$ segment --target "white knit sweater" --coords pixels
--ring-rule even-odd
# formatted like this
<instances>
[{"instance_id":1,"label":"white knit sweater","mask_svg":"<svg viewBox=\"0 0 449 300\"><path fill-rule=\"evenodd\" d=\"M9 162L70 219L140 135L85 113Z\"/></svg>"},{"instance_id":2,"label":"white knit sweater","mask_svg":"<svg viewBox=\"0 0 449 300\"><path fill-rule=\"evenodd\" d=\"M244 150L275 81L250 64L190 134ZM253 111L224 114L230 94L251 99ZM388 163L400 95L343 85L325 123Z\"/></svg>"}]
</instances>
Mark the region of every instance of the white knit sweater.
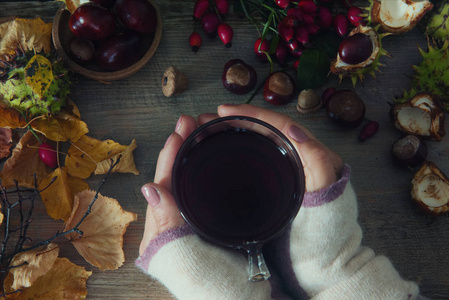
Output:
<instances>
[{"instance_id":1,"label":"white knit sweater","mask_svg":"<svg viewBox=\"0 0 449 300\"><path fill-rule=\"evenodd\" d=\"M179 299L313 299L317 300L322 299L374 299L411 300L419 297L416 283L403 280L386 257L377 255L370 249L361 245L362 231L357 221L358 214L356 196L349 181L350 168L345 166L340 180L327 188L311 193L306 193L301 209L290 228L277 239L264 246L264 254L273 275L269 281L253 283L247 280L247 258L242 253L211 244L195 234L188 225L165 232L152 241L142 256L137 259L136 264L141 269L161 282Z\"/></svg>"}]
</instances>

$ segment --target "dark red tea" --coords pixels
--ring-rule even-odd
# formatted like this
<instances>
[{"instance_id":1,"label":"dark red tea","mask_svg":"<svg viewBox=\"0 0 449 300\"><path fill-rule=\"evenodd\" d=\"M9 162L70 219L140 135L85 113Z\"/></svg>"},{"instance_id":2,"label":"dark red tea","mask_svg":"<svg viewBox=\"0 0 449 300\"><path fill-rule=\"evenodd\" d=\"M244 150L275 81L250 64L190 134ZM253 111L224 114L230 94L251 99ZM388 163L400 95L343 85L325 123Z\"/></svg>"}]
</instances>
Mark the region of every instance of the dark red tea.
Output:
<instances>
[{"instance_id":1,"label":"dark red tea","mask_svg":"<svg viewBox=\"0 0 449 300\"><path fill-rule=\"evenodd\" d=\"M291 220L296 214L300 206L303 192L303 176L299 159L286 142L274 136L268 137L255 131L238 128L228 128L197 137L197 141L186 141L187 145L182 148L175 162L173 184L175 196L179 207L187 222L198 232L205 237L221 244L235 246L254 241L263 242L278 234Z\"/></svg>"}]
</instances>

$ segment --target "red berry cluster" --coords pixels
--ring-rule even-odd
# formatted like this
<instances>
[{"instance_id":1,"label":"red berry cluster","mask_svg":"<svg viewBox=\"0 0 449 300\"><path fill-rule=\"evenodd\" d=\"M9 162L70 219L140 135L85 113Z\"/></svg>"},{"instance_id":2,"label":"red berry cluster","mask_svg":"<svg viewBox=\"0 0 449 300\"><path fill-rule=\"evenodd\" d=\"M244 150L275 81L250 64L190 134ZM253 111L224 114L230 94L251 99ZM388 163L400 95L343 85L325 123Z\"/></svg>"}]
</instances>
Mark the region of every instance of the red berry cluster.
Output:
<instances>
[{"instance_id":1,"label":"red berry cluster","mask_svg":"<svg viewBox=\"0 0 449 300\"><path fill-rule=\"evenodd\" d=\"M277 27L277 29L280 40L273 55L280 64L284 64L289 54L295 57L300 57L304 49L310 47L312 38L323 30L332 29L341 37L346 36L349 32L351 25L357 26L363 23L362 10L358 7L352 6L351 0L341 0L342 4L348 9L346 13L339 12L334 16L331 10L331 0L323 0L319 1L311 0L302 0L298 2L291 0L274 0L278 6L287 12ZM255 43L254 50L258 58L262 61L266 61L270 45L269 40L258 38ZM297 66L298 60L294 65Z\"/></svg>"},{"instance_id":2,"label":"red berry cluster","mask_svg":"<svg viewBox=\"0 0 449 300\"><path fill-rule=\"evenodd\" d=\"M194 7L193 17L195 22L200 22L203 31L211 38L216 36L217 34L226 47L232 47L233 29L226 23L222 22L222 18L228 14L229 10L229 0L214 0L211 6L209 0L196 0ZM189 38L189 43L192 51L197 52L202 44L202 39L200 34L195 29Z\"/></svg>"}]
</instances>

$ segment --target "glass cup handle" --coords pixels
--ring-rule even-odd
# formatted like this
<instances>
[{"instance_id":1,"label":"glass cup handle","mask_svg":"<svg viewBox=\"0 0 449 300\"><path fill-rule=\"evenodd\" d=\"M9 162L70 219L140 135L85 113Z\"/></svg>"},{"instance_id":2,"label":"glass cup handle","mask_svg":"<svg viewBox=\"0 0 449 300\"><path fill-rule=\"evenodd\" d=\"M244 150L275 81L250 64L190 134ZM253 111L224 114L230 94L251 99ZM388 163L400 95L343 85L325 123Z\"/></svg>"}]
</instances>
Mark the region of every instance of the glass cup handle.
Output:
<instances>
[{"instance_id":1,"label":"glass cup handle","mask_svg":"<svg viewBox=\"0 0 449 300\"><path fill-rule=\"evenodd\" d=\"M256 242L247 242L245 245L245 249L247 250L249 263L248 274L248 279L253 282L257 282L262 281L269 279L271 275L266 265L261 249L261 245Z\"/></svg>"}]
</instances>

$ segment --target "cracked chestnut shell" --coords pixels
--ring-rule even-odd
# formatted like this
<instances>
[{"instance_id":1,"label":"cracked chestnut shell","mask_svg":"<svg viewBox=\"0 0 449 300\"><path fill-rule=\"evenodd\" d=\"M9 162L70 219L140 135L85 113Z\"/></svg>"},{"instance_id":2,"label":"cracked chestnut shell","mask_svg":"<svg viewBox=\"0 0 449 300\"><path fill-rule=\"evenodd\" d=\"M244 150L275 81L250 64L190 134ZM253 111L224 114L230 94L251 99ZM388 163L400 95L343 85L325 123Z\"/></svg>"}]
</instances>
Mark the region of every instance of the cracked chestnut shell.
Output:
<instances>
[{"instance_id":1,"label":"cracked chestnut shell","mask_svg":"<svg viewBox=\"0 0 449 300\"><path fill-rule=\"evenodd\" d=\"M426 0L421 1L403 0L391 0L385 1L377 0L373 0L373 3L370 12L371 19L374 24L379 24L384 31L396 34L402 33L411 30L421 19L426 13L432 9L433 5L430 1Z\"/></svg>"},{"instance_id":2,"label":"cracked chestnut shell","mask_svg":"<svg viewBox=\"0 0 449 300\"><path fill-rule=\"evenodd\" d=\"M423 138L436 141L440 141L445 134L445 130L444 126L445 116L443 107L440 101L430 93L425 92L421 92L404 103L396 104L391 107L390 114L394 124L398 129L406 133L417 135Z\"/></svg>"},{"instance_id":3,"label":"cracked chestnut shell","mask_svg":"<svg viewBox=\"0 0 449 300\"><path fill-rule=\"evenodd\" d=\"M412 180L412 189L411 194L412 198L424 212L437 216L437 215L446 214L449 210L449 179L432 161L426 161L422 166L415 174Z\"/></svg>"},{"instance_id":4,"label":"cracked chestnut shell","mask_svg":"<svg viewBox=\"0 0 449 300\"><path fill-rule=\"evenodd\" d=\"M240 59L232 59L225 64L224 69L222 75L222 81L225 88L229 91L236 94L245 94L251 91L254 87L257 81L257 74L254 68L246 63Z\"/></svg>"}]
</instances>

